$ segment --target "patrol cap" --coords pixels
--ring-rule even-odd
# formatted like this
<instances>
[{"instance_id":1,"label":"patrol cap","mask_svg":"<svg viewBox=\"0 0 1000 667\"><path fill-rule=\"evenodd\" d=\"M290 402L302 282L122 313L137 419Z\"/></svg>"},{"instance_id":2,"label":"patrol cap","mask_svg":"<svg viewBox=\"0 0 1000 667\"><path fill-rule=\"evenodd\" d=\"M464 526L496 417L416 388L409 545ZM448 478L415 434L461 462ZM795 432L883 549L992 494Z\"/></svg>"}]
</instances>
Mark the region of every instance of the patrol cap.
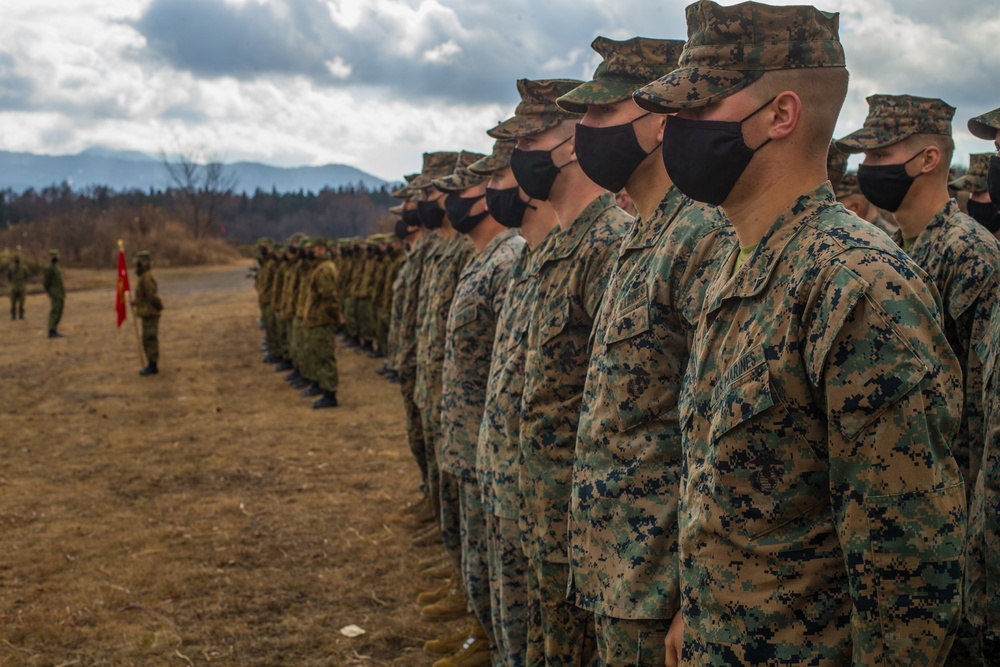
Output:
<instances>
[{"instance_id":1,"label":"patrol cap","mask_svg":"<svg viewBox=\"0 0 1000 667\"><path fill-rule=\"evenodd\" d=\"M838 174L842 177L846 172L848 159L849 155L839 150L836 145L836 141L832 141L828 152L827 161L827 169L828 173Z\"/></svg>"},{"instance_id":2,"label":"patrol cap","mask_svg":"<svg viewBox=\"0 0 1000 667\"><path fill-rule=\"evenodd\" d=\"M849 172L844 174L839 185L835 188L835 194L837 198L852 195L862 195L858 181L856 172Z\"/></svg>"},{"instance_id":3,"label":"patrol cap","mask_svg":"<svg viewBox=\"0 0 1000 667\"><path fill-rule=\"evenodd\" d=\"M927 134L951 136L951 121L956 109L938 98L926 98L907 95L890 95L876 94L867 98L869 112L862 128L836 142L838 148L844 152L855 153L893 145L915 134Z\"/></svg>"},{"instance_id":4,"label":"patrol cap","mask_svg":"<svg viewBox=\"0 0 1000 667\"><path fill-rule=\"evenodd\" d=\"M420 174L416 173L403 176L407 184L393 191L391 194L392 198L404 199L412 195L412 190L410 185Z\"/></svg>"},{"instance_id":5,"label":"patrol cap","mask_svg":"<svg viewBox=\"0 0 1000 667\"><path fill-rule=\"evenodd\" d=\"M432 185L433 180L446 176L452 173L455 164L459 156L458 152L439 151L439 152L423 153L423 170L409 184L409 190L418 191Z\"/></svg>"},{"instance_id":6,"label":"patrol cap","mask_svg":"<svg viewBox=\"0 0 1000 667\"><path fill-rule=\"evenodd\" d=\"M684 46L684 40L670 40L636 37L619 42L599 35L590 46L604 58L597 68L592 79L557 99L558 107L574 113L585 113L588 106L615 103L629 99L637 89L668 74L675 69Z\"/></svg>"},{"instance_id":7,"label":"patrol cap","mask_svg":"<svg viewBox=\"0 0 1000 667\"><path fill-rule=\"evenodd\" d=\"M995 140L997 131L1000 130L1000 109L997 109L973 118L968 121L968 129L977 138L988 140Z\"/></svg>"},{"instance_id":8,"label":"patrol cap","mask_svg":"<svg viewBox=\"0 0 1000 667\"><path fill-rule=\"evenodd\" d=\"M389 212L395 215L402 216L404 211L404 202L395 206L389 208Z\"/></svg>"},{"instance_id":9,"label":"patrol cap","mask_svg":"<svg viewBox=\"0 0 1000 667\"><path fill-rule=\"evenodd\" d=\"M50 249L49 253L50 257L57 258L60 256L59 250L57 249Z\"/></svg>"},{"instance_id":10,"label":"patrol cap","mask_svg":"<svg viewBox=\"0 0 1000 667\"><path fill-rule=\"evenodd\" d=\"M701 0L685 8L689 35L676 70L636 91L632 97L638 105L651 112L662 113L704 106L725 98L747 87L769 71L809 68L845 68L844 51L839 39L839 14L821 11L811 6L773 6L755 2L747 2L725 7L709 0Z\"/></svg>"},{"instance_id":11,"label":"patrol cap","mask_svg":"<svg viewBox=\"0 0 1000 667\"><path fill-rule=\"evenodd\" d=\"M149 251L145 250L141 250L136 253L135 258L139 260L150 259L151 255Z\"/></svg>"},{"instance_id":12,"label":"patrol cap","mask_svg":"<svg viewBox=\"0 0 1000 667\"><path fill-rule=\"evenodd\" d=\"M488 156L482 154L462 150L451 174L445 177L433 180L433 185L442 192L460 192L477 185L487 180L486 176L469 171L471 165Z\"/></svg>"},{"instance_id":13,"label":"patrol cap","mask_svg":"<svg viewBox=\"0 0 1000 667\"><path fill-rule=\"evenodd\" d=\"M494 144L492 153L469 166L469 170L473 173L482 175L489 176L496 172L509 167L512 153L517 141L512 139L498 139Z\"/></svg>"},{"instance_id":14,"label":"patrol cap","mask_svg":"<svg viewBox=\"0 0 1000 667\"><path fill-rule=\"evenodd\" d=\"M570 112L559 107L555 100L581 85L582 81L569 79L531 80L521 79L516 82L521 101L515 110L515 115L489 130L486 134L495 139L517 139L538 134L570 119L580 118L580 114Z\"/></svg>"},{"instance_id":15,"label":"patrol cap","mask_svg":"<svg viewBox=\"0 0 1000 667\"><path fill-rule=\"evenodd\" d=\"M257 240L257 245L263 247L275 245L273 239L266 237L262 237Z\"/></svg>"},{"instance_id":16,"label":"patrol cap","mask_svg":"<svg viewBox=\"0 0 1000 667\"><path fill-rule=\"evenodd\" d=\"M952 181L949 184L953 189L966 192L977 193L987 191L987 179L990 160L995 153L970 154L970 163L969 168L965 176Z\"/></svg>"}]
</instances>

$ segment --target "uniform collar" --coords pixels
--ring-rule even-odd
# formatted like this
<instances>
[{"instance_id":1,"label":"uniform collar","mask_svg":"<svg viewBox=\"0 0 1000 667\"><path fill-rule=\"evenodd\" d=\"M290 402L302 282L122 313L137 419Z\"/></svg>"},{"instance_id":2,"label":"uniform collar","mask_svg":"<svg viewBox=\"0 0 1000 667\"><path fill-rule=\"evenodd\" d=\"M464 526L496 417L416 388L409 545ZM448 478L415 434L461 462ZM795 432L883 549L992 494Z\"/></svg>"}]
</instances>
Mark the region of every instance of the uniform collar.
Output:
<instances>
[{"instance_id":1,"label":"uniform collar","mask_svg":"<svg viewBox=\"0 0 1000 667\"><path fill-rule=\"evenodd\" d=\"M475 256L464 268L462 272L462 277L476 270L484 264L488 262L492 255L507 241L518 234L515 229L504 229L485 246L482 251Z\"/></svg>"},{"instance_id":2,"label":"uniform collar","mask_svg":"<svg viewBox=\"0 0 1000 667\"><path fill-rule=\"evenodd\" d=\"M682 208L691 202L672 184L648 221L638 218L634 220L627 235L622 244L622 251L655 247L660 238L671 225Z\"/></svg>"},{"instance_id":3,"label":"uniform collar","mask_svg":"<svg viewBox=\"0 0 1000 667\"><path fill-rule=\"evenodd\" d=\"M563 231L556 239L551 252L544 262L563 260L572 256L582 240L602 214L616 206L614 196L610 193L604 193L589 204L567 230Z\"/></svg>"},{"instance_id":4,"label":"uniform collar","mask_svg":"<svg viewBox=\"0 0 1000 667\"><path fill-rule=\"evenodd\" d=\"M955 199L950 199L941 210L937 212L924 229L918 234L908 252L909 255L913 256L916 250L921 246L927 243L946 227L953 218L961 212L958 204ZM901 248L903 240L902 232L897 230L893 235L893 239Z\"/></svg>"}]
</instances>

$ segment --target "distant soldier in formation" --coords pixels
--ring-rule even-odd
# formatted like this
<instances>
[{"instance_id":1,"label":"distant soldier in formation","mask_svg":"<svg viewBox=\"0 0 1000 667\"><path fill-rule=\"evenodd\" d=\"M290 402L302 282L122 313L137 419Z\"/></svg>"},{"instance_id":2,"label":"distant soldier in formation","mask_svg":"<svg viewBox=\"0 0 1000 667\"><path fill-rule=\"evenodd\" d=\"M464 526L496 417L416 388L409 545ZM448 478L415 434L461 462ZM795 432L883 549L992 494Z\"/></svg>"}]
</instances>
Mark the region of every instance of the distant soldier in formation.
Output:
<instances>
[{"instance_id":1,"label":"distant soldier in formation","mask_svg":"<svg viewBox=\"0 0 1000 667\"><path fill-rule=\"evenodd\" d=\"M64 336L57 330L62 316L65 298L65 290L61 271L59 265L59 253L58 249L51 249L50 254L50 262L43 270L43 287L50 300L50 310L48 320L48 338L60 338Z\"/></svg>"},{"instance_id":2,"label":"distant soldier in formation","mask_svg":"<svg viewBox=\"0 0 1000 667\"><path fill-rule=\"evenodd\" d=\"M19 255L15 255L13 259L12 265L8 268L7 275L9 283L11 306L11 320L19 319L23 320L27 289L28 273L27 267L22 263Z\"/></svg>"},{"instance_id":3,"label":"distant soldier in formation","mask_svg":"<svg viewBox=\"0 0 1000 667\"><path fill-rule=\"evenodd\" d=\"M336 394L339 378L335 351L337 334L342 322L338 292L338 274L334 259L335 250L331 249L323 239L314 239L310 249L315 264L308 276L305 289L306 295L300 333L301 339L302 374L312 383L312 388L303 392L303 397L319 396L312 404L313 409L336 407L338 403Z\"/></svg>"},{"instance_id":4,"label":"distant soldier in formation","mask_svg":"<svg viewBox=\"0 0 1000 667\"><path fill-rule=\"evenodd\" d=\"M144 352L147 362L147 366L138 372L141 376L145 376L158 374L159 347L158 342L158 334L160 315L163 309L163 305L158 293L158 284L152 272L151 261L151 254L147 251L139 251L136 255L136 269L139 279L133 296L136 314L142 321L142 330L141 339Z\"/></svg>"}]
</instances>

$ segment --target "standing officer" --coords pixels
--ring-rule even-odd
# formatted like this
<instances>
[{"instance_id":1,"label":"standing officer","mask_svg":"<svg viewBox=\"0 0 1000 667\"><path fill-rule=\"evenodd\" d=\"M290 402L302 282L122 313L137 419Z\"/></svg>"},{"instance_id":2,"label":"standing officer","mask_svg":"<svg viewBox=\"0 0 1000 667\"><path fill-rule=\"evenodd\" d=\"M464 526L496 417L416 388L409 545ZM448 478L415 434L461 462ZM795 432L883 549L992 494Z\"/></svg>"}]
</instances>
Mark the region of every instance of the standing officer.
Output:
<instances>
[{"instance_id":1,"label":"standing officer","mask_svg":"<svg viewBox=\"0 0 1000 667\"><path fill-rule=\"evenodd\" d=\"M65 297L65 291L61 271L59 265L59 251L53 248L50 252L50 263L43 271L43 286L50 299L50 312L48 320L48 338L55 338L64 337L57 329L62 315Z\"/></svg>"},{"instance_id":2,"label":"standing officer","mask_svg":"<svg viewBox=\"0 0 1000 667\"><path fill-rule=\"evenodd\" d=\"M163 305L158 295L158 287L157 282L151 271L151 257L149 251L139 251L136 255L136 268L139 279L134 295L134 304L137 316L141 318L142 324L142 344L148 365L138 373L143 376L157 374L159 353L158 342L158 324Z\"/></svg>"},{"instance_id":3,"label":"standing officer","mask_svg":"<svg viewBox=\"0 0 1000 667\"><path fill-rule=\"evenodd\" d=\"M11 308L11 319L24 319L24 309L26 297L28 274L27 267L21 263L20 256L16 255L13 260L13 264L8 270L8 277L10 290Z\"/></svg>"},{"instance_id":4,"label":"standing officer","mask_svg":"<svg viewBox=\"0 0 1000 667\"><path fill-rule=\"evenodd\" d=\"M728 7L703 0L687 7L688 39L677 70L636 92L634 99L647 110L668 114L662 150L668 175L687 197L723 208L738 239L709 288L692 342L691 359L679 401L679 418L684 437L678 520L681 611L670 637L681 631L683 657L671 652L668 658L702 666L780 665L942 665L961 619L965 539L965 498L961 473L950 451L961 416L962 369L943 332L940 300L921 269L888 238L838 205L827 177L826 156L849 80L836 15L808 6L775 7L752 1Z\"/></svg>"}]
</instances>

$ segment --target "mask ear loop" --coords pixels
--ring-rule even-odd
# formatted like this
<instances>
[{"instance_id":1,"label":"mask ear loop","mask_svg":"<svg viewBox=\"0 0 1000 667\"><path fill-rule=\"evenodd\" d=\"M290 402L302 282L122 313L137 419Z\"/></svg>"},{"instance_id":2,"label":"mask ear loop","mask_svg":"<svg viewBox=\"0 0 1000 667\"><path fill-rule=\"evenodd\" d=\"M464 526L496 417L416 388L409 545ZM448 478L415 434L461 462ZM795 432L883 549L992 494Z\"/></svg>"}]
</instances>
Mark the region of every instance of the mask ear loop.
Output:
<instances>
[{"instance_id":1,"label":"mask ear loop","mask_svg":"<svg viewBox=\"0 0 1000 667\"><path fill-rule=\"evenodd\" d=\"M549 150L550 158L553 152L572 139L575 139L575 134L569 136L564 140ZM574 160L569 160L569 161L560 166L556 166L556 169L559 173L565 167L574 162Z\"/></svg>"},{"instance_id":2,"label":"mask ear loop","mask_svg":"<svg viewBox=\"0 0 1000 667\"><path fill-rule=\"evenodd\" d=\"M776 100L777 94L769 100L739 121L740 126L752 117L764 109ZM755 153L771 142L772 138L768 137L765 141L756 148L751 150Z\"/></svg>"}]
</instances>

